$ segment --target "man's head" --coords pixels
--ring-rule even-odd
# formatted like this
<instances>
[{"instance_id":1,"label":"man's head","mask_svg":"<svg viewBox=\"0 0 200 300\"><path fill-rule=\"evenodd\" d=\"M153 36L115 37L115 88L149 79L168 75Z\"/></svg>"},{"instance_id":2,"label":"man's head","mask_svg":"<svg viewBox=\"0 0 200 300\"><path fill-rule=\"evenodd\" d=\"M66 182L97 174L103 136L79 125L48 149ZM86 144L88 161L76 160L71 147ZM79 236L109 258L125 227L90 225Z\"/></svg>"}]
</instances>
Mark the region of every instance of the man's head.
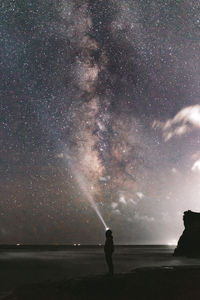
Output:
<instances>
[{"instance_id":1,"label":"man's head","mask_svg":"<svg viewBox=\"0 0 200 300\"><path fill-rule=\"evenodd\" d=\"M112 237L112 231L110 229L106 230L106 234L105 232L106 237Z\"/></svg>"}]
</instances>

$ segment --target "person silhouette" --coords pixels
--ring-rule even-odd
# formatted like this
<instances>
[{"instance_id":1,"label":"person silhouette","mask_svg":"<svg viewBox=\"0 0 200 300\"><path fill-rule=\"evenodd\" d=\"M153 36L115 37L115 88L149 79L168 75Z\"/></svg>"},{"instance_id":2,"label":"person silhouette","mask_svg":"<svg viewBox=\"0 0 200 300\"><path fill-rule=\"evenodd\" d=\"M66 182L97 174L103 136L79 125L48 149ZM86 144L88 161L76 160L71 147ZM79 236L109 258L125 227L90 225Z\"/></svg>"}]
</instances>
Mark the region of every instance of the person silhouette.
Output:
<instances>
[{"instance_id":1,"label":"person silhouette","mask_svg":"<svg viewBox=\"0 0 200 300\"><path fill-rule=\"evenodd\" d=\"M114 247L113 240L112 231L109 229L107 229L105 235L106 235L106 239L104 247L105 259L108 266L109 271L109 275L112 276L113 276L114 270L113 262L112 259L112 255L114 251Z\"/></svg>"}]
</instances>

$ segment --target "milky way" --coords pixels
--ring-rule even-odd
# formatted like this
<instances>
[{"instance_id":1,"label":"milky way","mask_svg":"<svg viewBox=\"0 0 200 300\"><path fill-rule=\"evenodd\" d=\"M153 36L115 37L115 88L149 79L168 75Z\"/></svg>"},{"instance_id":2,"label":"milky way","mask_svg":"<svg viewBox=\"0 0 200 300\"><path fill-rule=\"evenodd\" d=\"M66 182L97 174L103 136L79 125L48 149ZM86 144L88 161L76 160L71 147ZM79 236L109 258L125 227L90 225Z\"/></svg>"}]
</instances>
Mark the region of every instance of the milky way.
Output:
<instances>
[{"instance_id":1,"label":"milky way","mask_svg":"<svg viewBox=\"0 0 200 300\"><path fill-rule=\"evenodd\" d=\"M152 1L94 0L73 1L68 0L46 1L40 2L28 0L24 1L1 1L0 32L1 56L0 73L1 106L0 157L1 168L0 187L1 198L0 207L0 243L100 243L104 237L104 229L87 199L92 197L113 232L117 243L166 243L176 240L182 229L182 214L185 209L200 210L200 153L199 149L200 137L200 105L199 101L200 55L199 39L200 21L200 4L194 0L177 1L163 0Z\"/></svg>"}]
</instances>

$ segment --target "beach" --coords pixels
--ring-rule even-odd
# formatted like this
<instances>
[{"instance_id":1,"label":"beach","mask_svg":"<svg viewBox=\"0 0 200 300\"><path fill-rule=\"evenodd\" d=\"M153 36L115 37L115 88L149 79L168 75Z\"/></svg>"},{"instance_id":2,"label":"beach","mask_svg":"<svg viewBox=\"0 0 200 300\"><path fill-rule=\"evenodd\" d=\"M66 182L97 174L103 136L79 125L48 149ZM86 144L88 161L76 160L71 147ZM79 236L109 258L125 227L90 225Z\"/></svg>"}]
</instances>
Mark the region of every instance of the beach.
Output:
<instances>
[{"instance_id":1,"label":"beach","mask_svg":"<svg viewBox=\"0 0 200 300\"><path fill-rule=\"evenodd\" d=\"M67 246L60 248L54 248L50 246L44 247L36 247L8 249L1 249L0 256L0 295L2 299L9 296L9 299L62 299L69 293L68 298L64 299L79 299L81 294L82 299L88 299L93 295L94 299L99 299L101 293L104 289L105 294L101 299L105 297L114 290L117 294L114 299L123 299L118 289L120 285L129 294L133 288L136 294L145 287L145 294L149 286L148 294L152 291L156 290L164 293L164 286L168 286L171 291L175 285L177 291L182 286L186 290L190 289L187 284L193 284L197 283L200 276L200 259L177 257L173 256L174 246L144 246L116 246L114 256L115 276L112 278L106 276L107 268L104 259L103 246ZM81 289L80 295L77 291ZM132 295L137 299L135 294ZM152 297L156 297L153 293ZM187 294L185 290L184 295Z\"/></svg>"},{"instance_id":2,"label":"beach","mask_svg":"<svg viewBox=\"0 0 200 300\"><path fill-rule=\"evenodd\" d=\"M67 299L74 300L103 299L120 300L124 299L147 300L147 299L154 300L191 300L189 299L196 300L200 299L200 289L199 285L200 271L199 267L190 267L150 268L135 269L132 273L122 274L118 274L112 277L94 275L89 277L64 280L62 280L55 282L47 282L23 286L14 290L12 294L4 298L8 300L23 300L27 299L32 300L47 300L62 300Z\"/></svg>"}]
</instances>

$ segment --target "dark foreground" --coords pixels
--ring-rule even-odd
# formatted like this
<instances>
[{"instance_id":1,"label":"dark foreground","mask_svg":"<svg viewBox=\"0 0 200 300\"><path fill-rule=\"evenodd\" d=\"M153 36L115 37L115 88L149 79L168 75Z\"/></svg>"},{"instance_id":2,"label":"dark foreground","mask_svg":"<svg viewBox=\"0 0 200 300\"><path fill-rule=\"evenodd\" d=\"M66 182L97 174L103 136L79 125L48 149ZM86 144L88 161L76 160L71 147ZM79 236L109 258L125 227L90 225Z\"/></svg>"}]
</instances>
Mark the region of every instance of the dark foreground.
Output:
<instances>
[{"instance_id":1,"label":"dark foreground","mask_svg":"<svg viewBox=\"0 0 200 300\"><path fill-rule=\"evenodd\" d=\"M13 300L26 299L45 299L43 300L60 299L72 300L79 299L137 299L189 299L196 299L200 300L199 289L200 291L200 258L173 257L174 247L164 246L140 246L116 246L114 256L113 257L116 275L112 278L107 277L99 274L105 274L107 270L102 246L86 246L74 247L64 246L60 247L44 246L0 247L0 299L6 299L5 296L9 295L7 299Z\"/></svg>"},{"instance_id":2,"label":"dark foreground","mask_svg":"<svg viewBox=\"0 0 200 300\"><path fill-rule=\"evenodd\" d=\"M62 300L66 299L73 300L95 300L111 299L116 300L121 299L148 300L164 299L177 300L200 300L200 267L173 267L151 268L145 268L137 269L127 274L118 274L113 277L108 277L101 275L92 276L83 278L70 279L53 282L48 281L41 283L26 285L15 289L12 294L3 299L14 300Z\"/></svg>"}]
</instances>

